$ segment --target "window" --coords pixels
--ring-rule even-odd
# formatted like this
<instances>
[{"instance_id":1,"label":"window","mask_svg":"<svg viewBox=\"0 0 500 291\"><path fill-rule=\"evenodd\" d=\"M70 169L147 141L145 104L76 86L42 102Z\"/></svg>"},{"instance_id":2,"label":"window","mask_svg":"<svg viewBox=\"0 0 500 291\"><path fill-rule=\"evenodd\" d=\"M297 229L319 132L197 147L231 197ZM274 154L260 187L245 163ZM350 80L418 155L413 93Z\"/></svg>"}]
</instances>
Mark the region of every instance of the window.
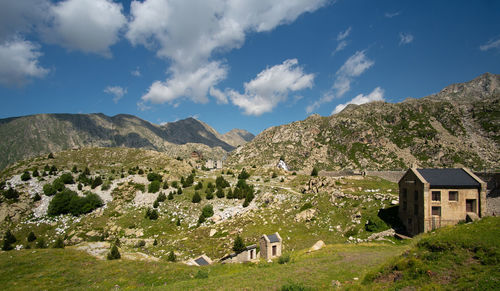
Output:
<instances>
[{"instance_id":1,"label":"window","mask_svg":"<svg viewBox=\"0 0 500 291\"><path fill-rule=\"evenodd\" d=\"M414 200L417 201L418 201L418 192L416 189L414 192Z\"/></svg>"},{"instance_id":2,"label":"window","mask_svg":"<svg viewBox=\"0 0 500 291\"><path fill-rule=\"evenodd\" d=\"M439 191L432 191L432 201L441 201L441 192Z\"/></svg>"},{"instance_id":3,"label":"window","mask_svg":"<svg viewBox=\"0 0 500 291\"><path fill-rule=\"evenodd\" d=\"M437 206L433 206L432 209L432 215L439 216L441 216L441 207Z\"/></svg>"},{"instance_id":4,"label":"window","mask_svg":"<svg viewBox=\"0 0 500 291\"><path fill-rule=\"evenodd\" d=\"M414 215L417 216L418 214L418 204L414 204Z\"/></svg>"},{"instance_id":5,"label":"window","mask_svg":"<svg viewBox=\"0 0 500 291\"><path fill-rule=\"evenodd\" d=\"M458 191L449 191L449 201L458 201Z\"/></svg>"}]
</instances>

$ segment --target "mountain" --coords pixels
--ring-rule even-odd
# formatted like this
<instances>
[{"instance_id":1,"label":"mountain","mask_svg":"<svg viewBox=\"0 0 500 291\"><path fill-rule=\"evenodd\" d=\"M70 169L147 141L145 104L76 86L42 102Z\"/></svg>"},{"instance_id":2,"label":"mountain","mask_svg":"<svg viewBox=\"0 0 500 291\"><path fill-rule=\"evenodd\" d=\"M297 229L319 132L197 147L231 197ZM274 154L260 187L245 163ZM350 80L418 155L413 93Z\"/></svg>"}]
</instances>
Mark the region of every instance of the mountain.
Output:
<instances>
[{"instance_id":1,"label":"mountain","mask_svg":"<svg viewBox=\"0 0 500 291\"><path fill-rule=\"evenodd\" d=\"M234 129L224 134L221 139L225 141L227 143L235 147L241 146L242 145L252 140L252 139L256 136L251 133L245 130L239 129Z\"/></svg>"},{"instance_id":2,"label":"mountain","mask_svg":"<svg viewBox=\"0 0 500 291\"><path fill-rule=\"evenodd\" d=\"M161 125L154 124L131 115L122 114L110 117L103 114L41 114L28 116L0 119L0 168L22 159L52 152L81 147L118 147L141 148L165 152L173 156L186 156L194 150L202 151L206 157L221 158L229 151L233 150L236 146L229 143L229 139L225 138L207 124L192 118L182 120Z\"/></svg>"},{"instance_id":3,"label":"mountain","mask_svg":"<svg viewBox=\"0 0 500 291\"><path fill-rule=\"evenodd\" d=\"M438 167L465 166L475 169L493 168L498 169L500 165L500 75L486 73L469 82L448 86L438 93L419 99L410 98L400 103L375 102L361 105L349 105L340 113L326 117L313 115L303 120L265 130L250 142L232 152L228 159L228 163L250 165L274 166L281 156L293 170L310 170L315 166L321 169L332 170L357 169L403 169L413 165L424 167Z\"/></svg>"}]
</instances>

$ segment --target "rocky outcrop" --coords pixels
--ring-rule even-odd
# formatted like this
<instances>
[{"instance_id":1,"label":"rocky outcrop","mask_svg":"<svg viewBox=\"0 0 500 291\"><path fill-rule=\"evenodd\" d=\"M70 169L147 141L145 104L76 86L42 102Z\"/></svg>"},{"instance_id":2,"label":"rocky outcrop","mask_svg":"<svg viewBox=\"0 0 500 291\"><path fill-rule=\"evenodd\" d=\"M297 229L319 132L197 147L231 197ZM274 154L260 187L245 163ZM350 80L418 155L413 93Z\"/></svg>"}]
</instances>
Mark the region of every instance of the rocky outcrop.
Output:
<instances>
[{"instance_id":1,"label":"rocky outcrop","mask_svg":"<svg viewBox=\"0 0 500 291\"><path fill-rule=\"evenodd\" d=\"M404 169L414 165L422 167L453 167L466 166L470 168L500 168L500 121L497 116L500 112L500 75L485 74L469 82L452 85L433 95L418 99L409 98L403 102L395 104L380 102L349 106L340 113L326 117L312 115L304 120L267 129L245 145L232 152L228 160L230 164L243 164L273 167L283 157L292 171L302 170L308 174L315 165L330 170L356 169L361 170L383 170Z\"/></svg>"}]
</instances>

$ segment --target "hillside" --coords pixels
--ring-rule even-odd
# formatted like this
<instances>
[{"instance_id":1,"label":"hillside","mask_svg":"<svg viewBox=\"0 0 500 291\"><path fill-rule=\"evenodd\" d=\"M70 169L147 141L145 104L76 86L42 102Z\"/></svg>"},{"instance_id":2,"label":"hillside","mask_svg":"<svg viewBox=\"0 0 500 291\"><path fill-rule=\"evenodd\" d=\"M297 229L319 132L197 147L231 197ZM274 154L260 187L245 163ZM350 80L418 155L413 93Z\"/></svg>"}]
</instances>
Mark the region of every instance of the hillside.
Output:
<instances>
[{"instance_id":1,"label":"hillside","mask_svg":"<svg viewBox=\"0 0 500 291\"><path fill-rule=\"evenodd\" d=\"M156 125L131 115L118 115L110 117L102 114L42 114L29 116L0 119L0 169L14 162L27 158L73 148L90 147L119 147L140 148L165 152L172 156L188 156L194 149L203 152L206 157L220 158L242 143L241 139L222 135L206 124L193 118L186 119L161 125ZM244 136L248 132L240 130Z\"/></svg>"},{"instance_id":2,"label":"hillside","mask_svg":"<svg viewBox=\"0 0 500 291\"><path fill-rule=\"evenodd\" d=\"M350 105L341 112L332 116L324 117L313 115L302 121L267 129L252 140L232 153L228 160L233 165L241 164L245 165L274 166L282 156L292 169L309 171L315 166L321 169L330 170L357 169L405 169L412 165L431 167L465 166L475 169L493 168L498 170L500 162L500 76L486 73L469 82L452 85L433 95L418 99L409 98L401 103L376 102L360 105Z\"/></svg>"}]
</instances>

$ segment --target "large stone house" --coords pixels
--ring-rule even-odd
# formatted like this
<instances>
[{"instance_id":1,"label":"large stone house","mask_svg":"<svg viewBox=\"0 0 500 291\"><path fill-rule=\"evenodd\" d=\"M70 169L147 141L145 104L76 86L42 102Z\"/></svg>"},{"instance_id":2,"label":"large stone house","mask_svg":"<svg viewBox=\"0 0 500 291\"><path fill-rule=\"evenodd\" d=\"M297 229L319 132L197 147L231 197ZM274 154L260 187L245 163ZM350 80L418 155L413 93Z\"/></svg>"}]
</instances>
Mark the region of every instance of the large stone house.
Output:
<instances>
[{"instance_id":1,"label":"large stone house","mask_svg":"<svg viewBox=\"0 0 500 291\"><path fill-rule=\"evenodd\" d=\"M260 256L265 259L268 260L276 257L280 257L282 253L282 239L278 233L276 231L276 233L269 235L265 235L264 233L260 239Z\"/></svg>"},{"instance_id":2,"label":"large stone house","mask_svg":"<svg viewBox=\"0 0 500 291\"><path fill-rule=\"evenodd\" d=\"M234 253L223 257L220 261L222 263L240 263L258 260L257 255L257 245L253 244L254 245L247 246L244 251L238 254Z\"/></svg>"},{"instance_id":3,"label":"large stone house","mask_svg":"<svg viewBox=\"0 0 500 291\"><path fill-rule=\"evenodd\" d=\"M456 224L460 221L466 220L467 216L472 219L485 216L486 207L486 183L479 178L469 170L465 168L443 169L422 169L412 168L407 171L399 181L399 216L407 231L411 235L415 235L422 232L426 232L447 225L452 225Z\"/></svg>"}]
</instances>

